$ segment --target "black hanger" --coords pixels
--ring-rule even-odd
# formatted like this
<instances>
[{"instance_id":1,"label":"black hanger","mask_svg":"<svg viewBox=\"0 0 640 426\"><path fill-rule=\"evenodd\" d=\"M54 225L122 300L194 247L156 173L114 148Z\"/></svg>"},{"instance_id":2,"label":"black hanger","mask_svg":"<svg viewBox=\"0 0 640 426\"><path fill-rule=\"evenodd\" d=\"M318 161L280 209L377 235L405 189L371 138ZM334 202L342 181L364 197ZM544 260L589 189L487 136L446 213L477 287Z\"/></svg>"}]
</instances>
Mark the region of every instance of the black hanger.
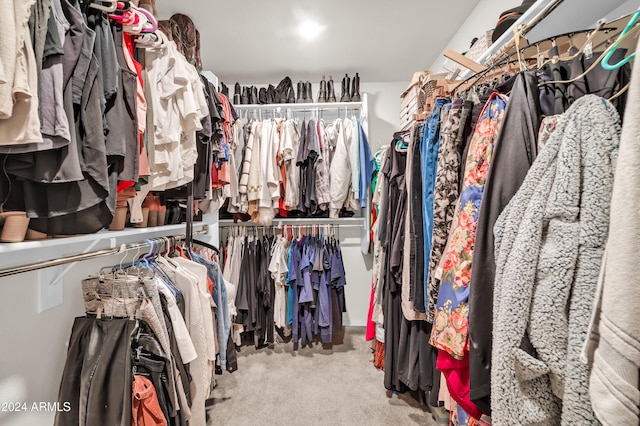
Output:
<instances>
[{"instance_id":1,"label":"black hanger","mask_svg":"<svg viewBox=\"0 0 640 426\"><path fill-rule=\"evenodd\" d=\"M220 252L218 248L211 244L201 241L197 240L193 240L193 243L210 249L216 252L216 254L220 255Z\"/></svg>"}]
</instances>

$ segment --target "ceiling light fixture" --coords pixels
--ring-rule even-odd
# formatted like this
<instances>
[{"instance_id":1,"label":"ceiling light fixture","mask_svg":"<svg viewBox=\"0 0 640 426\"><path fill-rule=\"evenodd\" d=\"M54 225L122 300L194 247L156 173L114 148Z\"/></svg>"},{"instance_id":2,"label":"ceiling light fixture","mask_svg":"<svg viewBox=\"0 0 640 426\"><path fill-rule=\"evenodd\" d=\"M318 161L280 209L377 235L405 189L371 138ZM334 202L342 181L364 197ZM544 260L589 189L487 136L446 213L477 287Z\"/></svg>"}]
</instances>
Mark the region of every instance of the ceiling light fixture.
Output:
<instances>
[{"instance_id":1,"label":"ceiling light fixture","mask_svg":"<svg viewBox=\"0 0 640 426\"><path fill-rule=\"evenodd\" d=\"M326 28L313 21L304 21L299 27L299 32L302 37L309 40L317 38Z\"/></svg>"}]
</instances>

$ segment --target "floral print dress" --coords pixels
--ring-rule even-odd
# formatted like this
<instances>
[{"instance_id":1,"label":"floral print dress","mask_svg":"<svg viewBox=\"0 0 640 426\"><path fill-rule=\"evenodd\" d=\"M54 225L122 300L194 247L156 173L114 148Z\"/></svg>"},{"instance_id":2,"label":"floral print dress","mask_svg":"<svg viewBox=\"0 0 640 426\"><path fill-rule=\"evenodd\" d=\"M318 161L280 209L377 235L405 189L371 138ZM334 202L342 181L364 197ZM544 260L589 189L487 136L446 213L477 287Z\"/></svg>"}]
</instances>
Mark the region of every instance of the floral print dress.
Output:
<instances>
[{"instance_id":1,"label":"floral print dress","mask_svg":"<svg viewBox=\"0 0 640 426\"><path fill-rule=\"evenodd\" d=\"M430 341L433 346L448 353L457 359L462 359L468 347L468 309L469 287L476 229L484 187L491 162L495 142L503 120L507 97L494 92L487 102L481 114L469 147L462 190L453 221L443 259L441 283L436 308L436 313Z\"/></svg>"},{"instance_id":2,"label":"floral print dress","mask_svg":"<svg viewBox=\"0 0 640 426\"><path fill-rule=\"evenodd\" d=\"M469 146L463 178L463 185L453 219L451 229L441 263L442 273L430 343L441 351L438 356L437 367L445 376L449 392L453 400L451 424L459 426L477 426L482 413L469 399L469 341L468 334L469 314L468 305L473 253L477 226L484 188L489 171L496 141L503 121L505 109L508 97L494 92L490 97L482 111Z\"/></svg>"}]
</instances>

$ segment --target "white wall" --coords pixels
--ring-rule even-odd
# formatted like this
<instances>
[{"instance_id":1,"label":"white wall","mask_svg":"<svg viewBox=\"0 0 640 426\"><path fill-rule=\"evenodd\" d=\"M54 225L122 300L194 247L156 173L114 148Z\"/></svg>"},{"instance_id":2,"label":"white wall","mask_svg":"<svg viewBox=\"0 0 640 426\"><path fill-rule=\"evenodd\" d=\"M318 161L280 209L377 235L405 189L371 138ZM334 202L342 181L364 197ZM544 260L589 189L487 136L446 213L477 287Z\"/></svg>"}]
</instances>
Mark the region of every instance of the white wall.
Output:
<instances>
[{"instance_id":1,"label":"white wall","mask_svg":"<svg viewBox=\"0 0 640 426\"><path fill-rule=\"evenodd\" d=\"M504 11L522 4L522 0L481 0L462 26L448 44L447 47L461 53L467 51L473 38L479 36L484 32L494 28L501 13ZM457 67L457 64L447 59L441 54L436 61L427 68L433 72L439 72L445 70L450 70Z\"/></svg>"},{"instance_id":2,"label":"white wall","mask_svg":"<svg viewBox=\"0 0 640 426\"><path fill-rule=\"evenodd\" d=\"M38 315L38 271L0 278L0 300L2 304L0 311L0 398L0 404L4 402L26 402L30 410L32 402L57 402L58 390L66 357L67 346L75 316L84 316L84 310L80 281L90 275L95 275L101 267L119 263L123 256L111 256L78 263L64 276L64 301L62 305ZM53 424L54 412L9 413L0 411L0 424L4 426L36 426Z\"/></svg>"},{"instance_id":3,"label":"white wall","mask_svg":"<svg viewBox=\"0 0 640 426\"><path fill-rule=\"evenodd\" d=\"M347 283L345 290L346 308L347 312L343 316L343 321L346 326L365 326L367 318L371 292L372 279L373 255L363 255L361 251L361 230L353 227L339 229L339 238L342 251Z\"/></svg>"},{"instance_id":4,"label":"white wall","mask_svg":"<svg viewBox=\"0 0 640 426\"><path fill-rule=\"evenodd\" d=\"M411 80L413 74L409 74L406 81L398 82L361 82L361 93L367 93L369 105L369 140L372 152L376 152L383 145L389 144L393 137L393 133L399 131L400 115L400 94L403 93Z\"/></svg>"}]
</instances>

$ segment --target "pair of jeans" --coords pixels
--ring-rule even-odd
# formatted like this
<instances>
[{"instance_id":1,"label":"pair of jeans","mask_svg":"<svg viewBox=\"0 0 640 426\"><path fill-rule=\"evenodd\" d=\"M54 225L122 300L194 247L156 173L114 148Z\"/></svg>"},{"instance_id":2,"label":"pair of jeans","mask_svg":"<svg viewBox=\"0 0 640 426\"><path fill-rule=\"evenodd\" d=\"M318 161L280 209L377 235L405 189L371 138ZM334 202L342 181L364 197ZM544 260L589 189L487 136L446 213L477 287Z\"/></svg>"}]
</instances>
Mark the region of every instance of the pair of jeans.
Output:
<instances>
[{"instance_id":1,"label":"pair of jeans","mask_svg":"<svg viewBox=\"0 0 640 426\"><path fill-rule=\"evenodd\" d=\"M437 98L431 114L426 121L426 130L420 147L423 194L422 204L423 208L423 230L424 236L423 240L424 244L423 278L422 282L423 292L423 299L421 304L415 303L416 309L426 313L428 306L428 302L424 300L424 294L428 294L429 258L431 250L433 227L433 206L438 153L440 138L441 114L443 109L450 109L451 100L443 98Z\"/></svg>"},{"instance_id":2,"label":"pair of jeans","mask_svg":"<svg viewBox=\"0 0 640 426\"><path fill-rule=\"evenodd\" d=\"M433 228L431 252L429 258L429 274L427 278L428 282L427 321L433 323L436 302L437 302L440 280L436 278L436 272L444 251L455 210L455 202L459 196L459 175L462 137L458 138L463 120L462 115L463 111L463 99L457 99L452 102L450 110L442 112L441 119L442 124L438 154L438 162L435 180L435 187L433 203ZM468 109L464 119L465 121L468 115Z\"/></svg>"}]
</instances>

